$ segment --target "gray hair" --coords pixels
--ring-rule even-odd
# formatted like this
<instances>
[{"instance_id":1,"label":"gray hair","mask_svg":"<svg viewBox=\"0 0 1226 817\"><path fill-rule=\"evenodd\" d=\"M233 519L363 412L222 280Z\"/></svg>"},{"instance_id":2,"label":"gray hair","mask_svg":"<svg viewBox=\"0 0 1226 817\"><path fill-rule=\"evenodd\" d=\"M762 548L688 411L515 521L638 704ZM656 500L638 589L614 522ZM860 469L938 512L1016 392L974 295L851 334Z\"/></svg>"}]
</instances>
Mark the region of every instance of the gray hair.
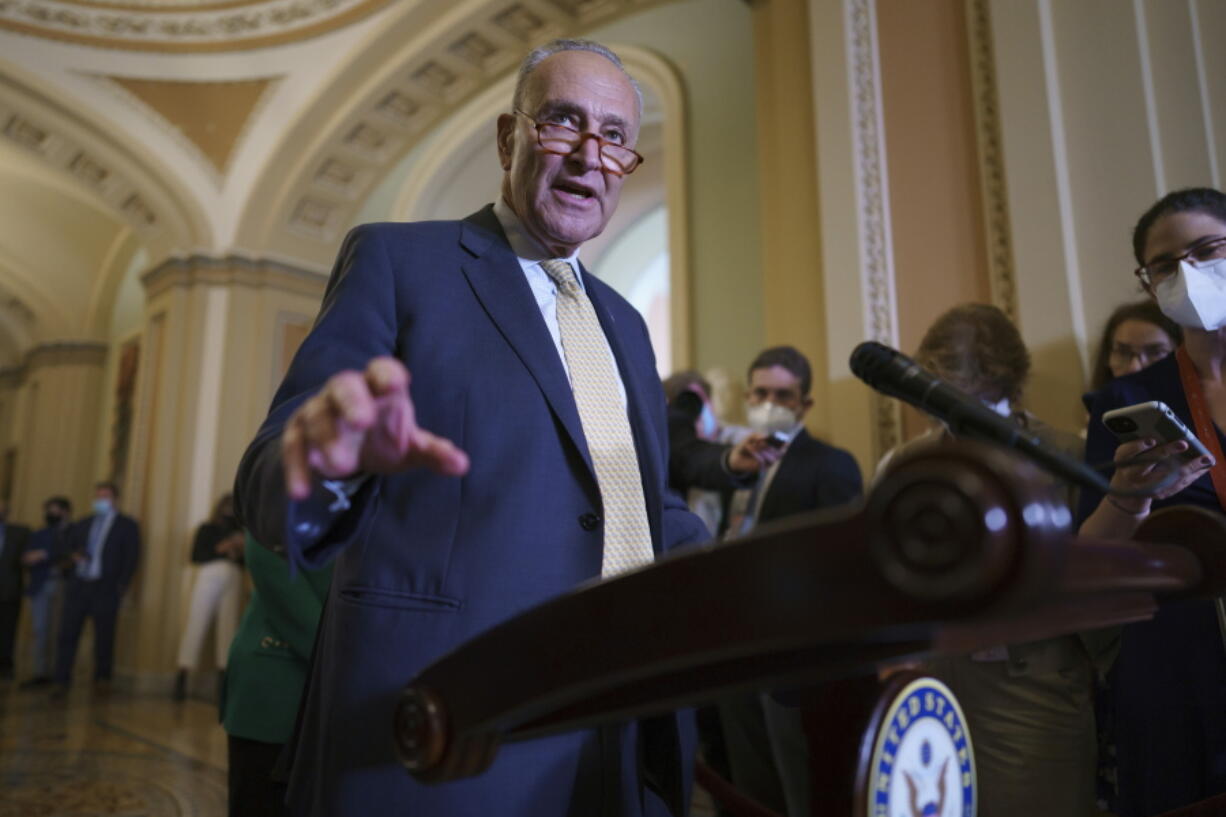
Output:
<instances>
[{"instance_id":1,"label":"gray hair","mask_svg":"<svg viewBox=\"0 0 1226 817\"><path fill-rule=\"evenodd\" d=\"M638 114L641 119L643 106L643 94L638 82L627 72L620 58L611 50L598 42L584 39L567 39L563 38L554 40L536 48L530 52L520 65L512 100L512 107L523 110L525 89L529 75L548 57L566 51L585 51L595 53L607 59L621 71L633 88L636 96Z\"/></svg>"}]
</instances>

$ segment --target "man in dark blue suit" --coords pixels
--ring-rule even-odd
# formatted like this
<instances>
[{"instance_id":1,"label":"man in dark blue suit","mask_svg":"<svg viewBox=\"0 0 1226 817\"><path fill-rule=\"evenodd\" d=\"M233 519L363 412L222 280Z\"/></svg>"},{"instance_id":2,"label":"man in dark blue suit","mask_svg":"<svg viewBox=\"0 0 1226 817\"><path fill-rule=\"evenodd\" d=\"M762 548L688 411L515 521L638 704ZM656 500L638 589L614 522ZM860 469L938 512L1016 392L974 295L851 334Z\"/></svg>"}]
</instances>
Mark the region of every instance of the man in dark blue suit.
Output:
<instances>
[{"instance_id":1,"label":"man in dark blue suit","mask_svg":"<svg viewBox=\"0 0 1226 817\"><path fill-rule=\"evenodd\" d=\"M105 690L112 678L115 629L120 602L131 582L137 567L140 551L140 536L137 522L117 510L118 488L111 482L98 482L95 487L92 515L76 522L66 533L67 551L72 554L73 566L69 569L57 649L53 697L63 697L71 681L77 646L86 618L92 619L95 639L94 664L94 683Z\"/></svg>"},{"instance_id":2,"label":"man in dark blue suit","mask_svg":"<svg viewBox=\"0 0 1226 817\"><path fill-rule=\"evenodd\" d=\"M367 225L351 231L339 254L316 324L294 359L269 416L241 463L235 490L241 517L258 540L283 548L294 563L313 567L337 558L297 737L288 801L295 815L567 817L683 815L688 806L693 740L688 719L670 716L507 745L484 775L459 782L423 786L398 766L393 751L391 717L400 688L425 665L489 627L592 578L641 565L667 549L708 538L705 528L665 486L668 460L665 407L645 323L628 303L577 263L579 246L601 232L614 212L624 178L634 170L642 99L615 55L594 43L560 40L532 53L522 66L511 109L497 118L497 149L504 175L500 200L460 222ZM488 667L491 684L514 667Z\"/></svg>"}]
</instances>

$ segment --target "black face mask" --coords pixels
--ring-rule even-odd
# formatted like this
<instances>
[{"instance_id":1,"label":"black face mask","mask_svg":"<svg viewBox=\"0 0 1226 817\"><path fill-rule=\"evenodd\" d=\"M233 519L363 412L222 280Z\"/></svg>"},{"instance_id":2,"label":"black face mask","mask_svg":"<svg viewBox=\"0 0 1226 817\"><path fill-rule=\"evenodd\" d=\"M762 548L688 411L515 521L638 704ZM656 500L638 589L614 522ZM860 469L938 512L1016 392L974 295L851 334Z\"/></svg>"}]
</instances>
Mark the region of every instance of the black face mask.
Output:
<instances>
[{"instance_id":1,"label":"black face mask","mask_svg":"<svg viewBox=\"0 0 1226 817\"><path fill-rule=\"evenodd\" d=\"M49 527L57 527L61 522L64 516L54 513L46 513L44 517L46 525Z\"/></svg>"}]
</instances>

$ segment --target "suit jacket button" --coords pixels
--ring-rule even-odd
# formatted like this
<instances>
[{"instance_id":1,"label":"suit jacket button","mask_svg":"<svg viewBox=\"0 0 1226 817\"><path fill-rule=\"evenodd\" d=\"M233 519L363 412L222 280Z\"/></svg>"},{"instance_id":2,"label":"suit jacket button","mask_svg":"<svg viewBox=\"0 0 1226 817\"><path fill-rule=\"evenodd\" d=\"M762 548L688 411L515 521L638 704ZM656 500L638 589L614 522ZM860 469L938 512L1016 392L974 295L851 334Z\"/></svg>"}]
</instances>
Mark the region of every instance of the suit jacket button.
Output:
<instances>
[{"instance_id":1,"label":"suit jacket button","mask_svg":"<svg viewBox=\"0 0 1226 817\"><path fill-rule=\"evenodd\" d=\"M591 531L596 529L601 523L601 519L597 514L589 512L581 515L578 520L581 527L586 531Z\"/></svg>"}]
</instances>

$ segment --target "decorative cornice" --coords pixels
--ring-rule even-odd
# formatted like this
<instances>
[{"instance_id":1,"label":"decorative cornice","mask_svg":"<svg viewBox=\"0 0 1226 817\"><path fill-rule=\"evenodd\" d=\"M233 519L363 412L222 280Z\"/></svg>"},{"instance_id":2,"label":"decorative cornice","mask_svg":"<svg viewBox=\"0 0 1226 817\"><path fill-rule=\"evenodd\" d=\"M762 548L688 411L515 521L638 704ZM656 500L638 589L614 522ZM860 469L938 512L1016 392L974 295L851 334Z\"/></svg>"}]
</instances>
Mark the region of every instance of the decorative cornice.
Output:
<instances>
[{"instance_id":1,"label":"decorative cornice","mask_svg":"<svg viewBox=\"0 0 1226 817\"><path fill-rule=\"evenodd\" d=\"M189 288L197 286L240 286L272 289L314 297L321 297L327 282L327 275L286 263L267 259L252 259L235 255L220 257L193 255L188 257L168 259L142 275L141 280L148 299L152 299L173 288Z\"/></svg>"},{"instance_id":2,"label":"decorative cornice","mask_svg":"<svg viewBox=\"0 0 1226 817\"><path fill-rule=\"evenodd\" d=\"M844 0L851 93L852 124L854 132L855 170L862 280L866 298L866 325L869 338L892 346L897 345L898 336L888 192L875 11L875 0ZM896 401L874 392L872 400L875 417L875 453L879 457L900 443L902 435L901 409Z\"/></svg>"},{"instance_id":3,"label":"decorative cornice","mask_svg":"<svg viewBox=\"0 0 1226 817\"><path fill-rule=\"evenodd\" d=\"M0 28L28 35L104 48L175 53L240 51L281 45L314 37L352 23L385 6L389 0L262 0L240 4L204 4L198 8L84 4L67 0L0 0Z\"/></svg>"},{"instance_id":4,"label":"decorative cornice","mask_svg":"<svg viewBox=\"0 0 1226 817\"><path fill-rule=\"evenodd\" d=\"M973 102L976 125L981 197L986 237L992 302L1016 322L1018 316L1014 265L1008 214L1007 193L999 116L999 107L989 9L987 0L966 0L966 13L970 52Z\"/></svg>"},{"instance_id":5,"label":"decorative cornice","mask_svg":"<svg viewBox=\"0 0 1226 817\"><path fill-rule=\"evenodd\" d=\"M96 341L58 341L37 345L26 354L24 366L30 372L43 367L76 365L101 366L105 364L109 348L107 343Z\"/></svg>"}]
</instances>

